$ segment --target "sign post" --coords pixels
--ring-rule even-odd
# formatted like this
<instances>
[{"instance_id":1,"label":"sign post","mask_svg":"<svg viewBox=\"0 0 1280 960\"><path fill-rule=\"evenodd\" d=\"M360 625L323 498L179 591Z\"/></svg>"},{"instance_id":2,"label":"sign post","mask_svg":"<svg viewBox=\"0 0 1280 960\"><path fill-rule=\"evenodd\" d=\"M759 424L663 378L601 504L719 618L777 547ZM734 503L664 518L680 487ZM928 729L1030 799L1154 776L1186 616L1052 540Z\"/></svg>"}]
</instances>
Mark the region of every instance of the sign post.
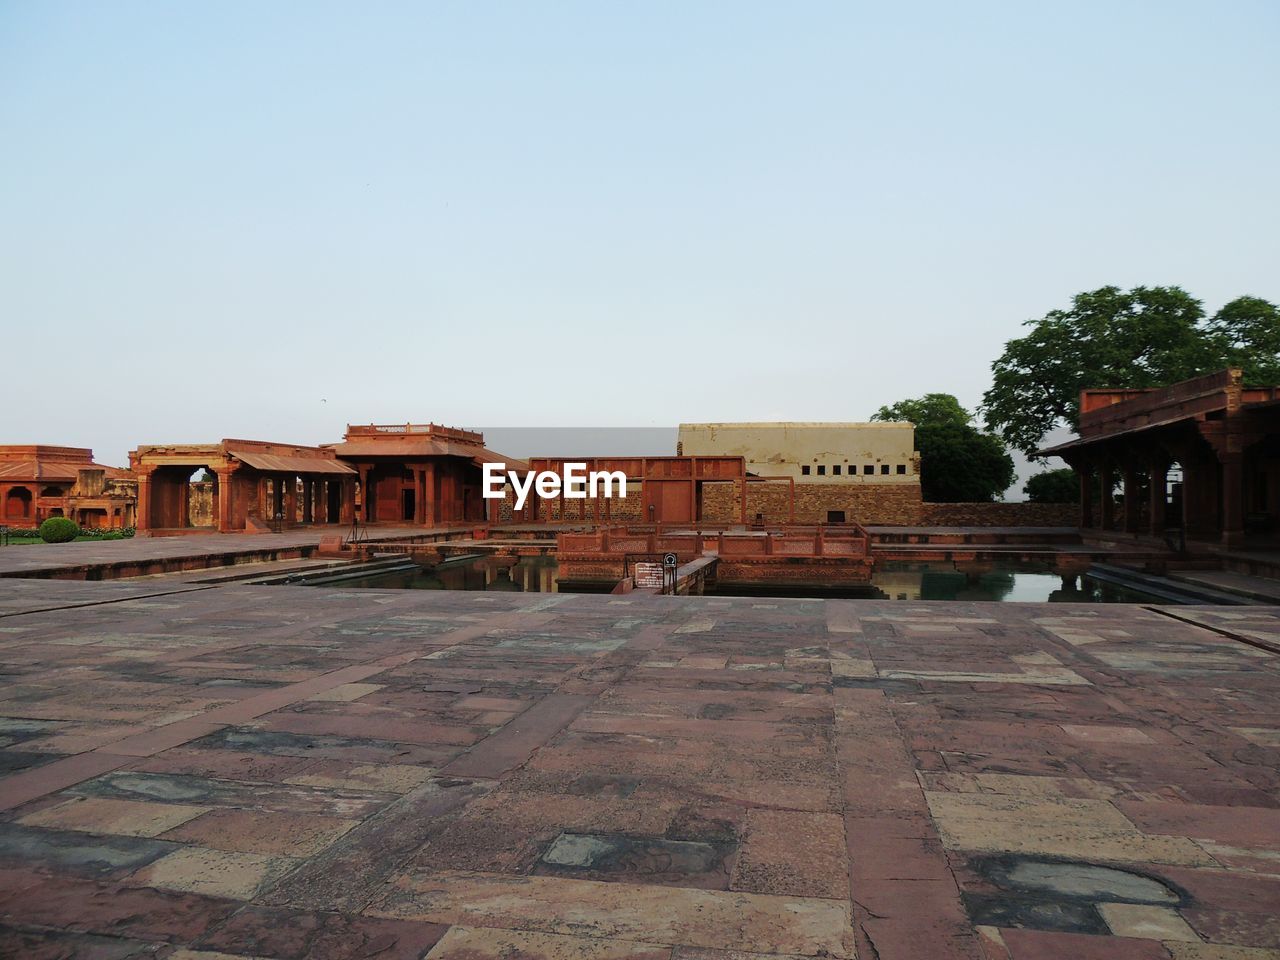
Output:
<instances>
[{"instance_id":1,"label":"sign post","mask_svg":"<svg viewBox=\"0 0 1280 960\"><path fill-rule=\"evenodd\" d=\"M677 578L678 556L673 552L666 552L663 557L662 563L665 580L669 573L671 593L675 595L677 586Z\"/></svg>"}]
</instances>

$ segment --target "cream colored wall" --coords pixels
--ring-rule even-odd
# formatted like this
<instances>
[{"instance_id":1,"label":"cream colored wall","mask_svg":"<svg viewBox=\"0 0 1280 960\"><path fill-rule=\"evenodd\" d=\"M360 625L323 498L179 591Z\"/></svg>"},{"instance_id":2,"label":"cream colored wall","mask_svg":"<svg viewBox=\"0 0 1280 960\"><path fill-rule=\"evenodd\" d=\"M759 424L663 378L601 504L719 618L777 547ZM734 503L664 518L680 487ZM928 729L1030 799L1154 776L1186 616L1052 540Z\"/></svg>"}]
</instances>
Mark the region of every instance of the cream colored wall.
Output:
<instances>
[{"instance_id":1,"label":"cream colored wall","mask_svg":"<svg viewBox=\"0 0 1280 960\"><path fill-rule=\"evenodd\" d=\"M679 425L680 451L686 455L736 455L745 457L748 472L758 475L794 477L797 482L919 483L919 455L914 449L914 426L909 423L705 423ZM810 466L810 475L803 475L802 465ZM875 470L871 475L864 472L867 464ZM898 474L898 465L905 465L905 474ZM881 473L883 465L888 465L889 474ZM826 468L822 475L818 475L818 466ZM833 472L836 466L840 467L839 476Z\"/></svg>"}]
</instances>

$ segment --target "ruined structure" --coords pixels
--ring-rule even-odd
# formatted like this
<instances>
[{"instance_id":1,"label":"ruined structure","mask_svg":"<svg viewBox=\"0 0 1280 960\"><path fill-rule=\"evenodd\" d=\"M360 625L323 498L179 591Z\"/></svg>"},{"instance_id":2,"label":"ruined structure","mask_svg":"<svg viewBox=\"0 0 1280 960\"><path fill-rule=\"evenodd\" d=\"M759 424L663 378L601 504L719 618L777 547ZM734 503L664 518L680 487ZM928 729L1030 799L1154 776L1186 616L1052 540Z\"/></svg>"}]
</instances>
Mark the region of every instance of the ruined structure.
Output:
<instances>
[{"instance_id":1,"label":"ruined structure","mask_svg":"<svg viewBox=\"0 0 1280 960\"><path fill-rule=\"evenodd\" d=\"M133 526L136 484L130 472L94 463L92 449L43 445L0 445L0 523L14 528L35 528L48 517L68 517L86 529L119 529Z\"/></svg>"},{"instance_id":2,"label":"ruined structure","mask_svg":"<svg viewBox=\"0 0 1280 960\"><path fill-rule=\"evenodd\" d=\"M495 520L498 501L484 501L481 490L481 468L484 462L505 462L510 469L527 469L526 464L486 449L482 433L430 424L348 425L343 442L325 448L355 469L359 477L361 517L368 523L388 522L432 526L489 519L491 503Z\"/></svg>"},{"instance_id":3,"label":"ruined structure","mask_svg":"<svg viewBox=\"0 0 1280 960\"><path fill-rule=\"evenodd\" d=\"M1080 527L1095 532L1164 537L1168 529L1181 527L1189 539L1238 545L1248 540L1273 547L1280 543L1280 387L1245 387L1240 369L1229 369L1162 388L1085 390L1081 393L1079 439L1040 450L1042 456L1059 456L1075 469L1080 479Z\"/></svg>"},{"instance_id":4,"label":"ruined structure","mask_svg":"<svg viewBox=\"0 0 1280 960\"><path fill-rule=\"evenodd\" d=\"M130 462L138 481L137 529L141 534L172 535L193 532L228 532L275 529L296 524L338 524L351 522L356 473L352 467L337 460L331 449L243 440L225 439L217 443L204 445L143 445L130 453ZM207 526L194 525L203 518L192 513L192 482L205 474L212 476Z\"/></svg>"}]
</instances>

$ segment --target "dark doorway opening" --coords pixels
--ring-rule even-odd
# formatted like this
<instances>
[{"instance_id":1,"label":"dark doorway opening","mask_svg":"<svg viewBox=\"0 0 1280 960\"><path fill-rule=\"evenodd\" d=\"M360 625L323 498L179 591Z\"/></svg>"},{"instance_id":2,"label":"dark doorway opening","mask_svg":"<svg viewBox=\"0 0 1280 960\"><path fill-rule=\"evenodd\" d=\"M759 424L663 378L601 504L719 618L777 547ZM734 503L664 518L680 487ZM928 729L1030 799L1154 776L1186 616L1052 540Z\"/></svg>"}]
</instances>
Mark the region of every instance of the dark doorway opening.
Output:
<instances>
[{"instance_id":1,"label":"dark doorway opening","mask_svg":"<svg viewBox=\"0 0 1280 960\"><path fill-rule=\"evenodd\" d=\"M407 521L413 521L415 517L416 497L415 491L411 489L406 489L402 491L402 520Z\"/></svg>"},{"instance_id":2,"label":"dark doorway opening","mask_svg":"<svg viewBox=\"0 0 1280 960\"><path fill-rule=\"evenodd\" d=\"M338 523L340 518L342 486L339 482L330 481L327 485L327 501L326 522L332 524Z\"/></svg>"}]
</instances>

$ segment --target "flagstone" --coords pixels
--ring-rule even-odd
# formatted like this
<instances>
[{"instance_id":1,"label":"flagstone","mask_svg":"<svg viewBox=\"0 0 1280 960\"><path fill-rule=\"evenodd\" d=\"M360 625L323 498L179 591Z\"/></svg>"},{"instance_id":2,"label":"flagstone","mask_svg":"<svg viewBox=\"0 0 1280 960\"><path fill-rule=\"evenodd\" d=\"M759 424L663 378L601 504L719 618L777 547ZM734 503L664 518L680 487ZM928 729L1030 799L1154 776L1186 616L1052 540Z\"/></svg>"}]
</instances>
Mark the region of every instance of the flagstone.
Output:
<instances>
[{"instance_id":1,"label":"flagstone","mask_svg":"<svg viewBox=\"0 0 1280 960\"><path fill-rule=\"evenodd\" d=\"M294 865L295 860L249 853L225 851L187 845L131 875L130 881L137 885L182 891L241 900L251 899L266 885L278 879Z\"/></svg>"},{"instance_id":2,"label":"flagstone","mask_svg":"<svg viewBox=\"0 0 1280 960\"><path fill-rule=\"evenodd\" d=\"M491 926L645 942L847 958L854 956L849 909L845 901L738 893L544 877L520 877L480 873L442 872L394 877L387 892L365 911L368 915L454 924Z\"/></svg>"},{"instance_id":3,"label":"flagstone","mask_svg":"<svg viewBox=\"0 0 1280 960\"><path fill-rule=\"evenodd\" d=\"M43 809L20 818L18 822L27 825L83 832L145 837L156 837L173 828L206 813L210 808L205 806L87 797L74 797L56 806Z\"/></svg>"}]
</instances>

